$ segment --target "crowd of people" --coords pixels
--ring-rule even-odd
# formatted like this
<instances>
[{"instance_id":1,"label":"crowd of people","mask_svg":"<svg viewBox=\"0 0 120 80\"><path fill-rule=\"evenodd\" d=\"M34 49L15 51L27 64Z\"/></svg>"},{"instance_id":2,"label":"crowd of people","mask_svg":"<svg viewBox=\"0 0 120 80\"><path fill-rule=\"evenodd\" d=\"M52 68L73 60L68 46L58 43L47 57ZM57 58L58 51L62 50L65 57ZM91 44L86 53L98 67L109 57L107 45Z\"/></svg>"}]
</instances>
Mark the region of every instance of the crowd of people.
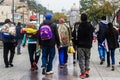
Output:
<instances>
[{"instance_id":1,"label":"crowd of people","mask_svg":"<svg viewBox=\"0 0 120 80\"><path fill-rule=\"evenodd\" d=\"M88 17L85 13L81 14L81 21L74 24L74 27L71 31L71 28L67 25L65 20L62 18L59 19L57 24L52 21L52 14L48 13L45 14L45 19L42 24L41 23L39 29L37 29L35 24L31 22L27 24L25 28L22 28L22 26L20 22L19 21L16 27L15 26L15 25L11 23L10 19L7 19L6 18L5 23L1 29L2 34L3 48L3 57L5 65L5 68L13 67L13 60L15 52L15 47L17 47L17 54L20 55L21 53L21 44L23 47L26 46L26 41L28 44L28 50L30 62L30 71L33 71L38 70L38 62L41 54L42 54L41 58L42 64L41 66L43 75L48 74L46 75L53 74L53 61L56 53L55 49L55 45L57 47L59 55L59 66L62 70L66 65L67 67L68 59L68 47L72 45L73 46L75 51L73 54L73 64L76 64L77 60L78 61L80 69L81 75L80 73L80 78L85 79L83 78L89 77L90 65L90 61L91 51L93 39L97 38L98 44L98 51L100 59L100 65L102 65L105 61L105 55L107 55L107 67L110 67L112 64L112 69L110 70L114 71L115 69L115 49L119 47L118 38L118 31L114 28L112 23L106 21L106 16L102 16L98 26L96 29L89 21L88 23ZM112 63L110 63L110 56L111 58ZM8 56L9 52L10 50L10 57Z\"/></svg>"}]
</instances>

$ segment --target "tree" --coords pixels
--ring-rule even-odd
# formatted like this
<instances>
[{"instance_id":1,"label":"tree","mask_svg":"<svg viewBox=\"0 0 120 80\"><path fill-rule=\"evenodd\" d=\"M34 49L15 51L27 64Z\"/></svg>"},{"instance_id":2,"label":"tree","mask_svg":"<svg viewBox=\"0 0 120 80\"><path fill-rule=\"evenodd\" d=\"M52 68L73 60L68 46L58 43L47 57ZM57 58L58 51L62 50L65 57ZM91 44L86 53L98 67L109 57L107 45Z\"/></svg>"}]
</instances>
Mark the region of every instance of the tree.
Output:
<instances>
[{"instance_id":1,"label":"tree","mask_svg":"<svg viewBox=\"0 0 120 80\"><path fill-rule=\"evenodd\" d=\"M98 0L81 0L80 3L80 4L82 7L80 10L81 14L83 12L85 12L91 7L98 4L97 3Z\"/></svg>"},{"instance_id":2,"label":"tree","mask_svg":"<svg viewBox=\"0 0 120 80\"><path fill-rule=\"evenodd\" d=\"M57 13L59 12L55 13L54 14L52 20L56 22L61 18L65 18L63 19L67 20L67 16L62 13Z\"/></svg>"},{"instance_id":3,"label":"tree","mask_svg":"<svg viewBox=\"0 0 120 80\"><path fill-rule=\"evenodd\" d=\"M82 11L81 9L82 12L80 13L85 12L86 12L89 17L89 20L94 22L97 23L98 23L99 19L100 21L101 16L105 15L106 16L109 18L112 17L113 13L114 13L114 9L110 2L103 0L98 1L100 0L82 0L80 1L85 1L86 3L83 2L81 3L85 5L83 6L82 7ZM83 7L86 6L86 9ZM89 5L88 6L88 4L89 4Z\"/></svg>"}]
</instances>

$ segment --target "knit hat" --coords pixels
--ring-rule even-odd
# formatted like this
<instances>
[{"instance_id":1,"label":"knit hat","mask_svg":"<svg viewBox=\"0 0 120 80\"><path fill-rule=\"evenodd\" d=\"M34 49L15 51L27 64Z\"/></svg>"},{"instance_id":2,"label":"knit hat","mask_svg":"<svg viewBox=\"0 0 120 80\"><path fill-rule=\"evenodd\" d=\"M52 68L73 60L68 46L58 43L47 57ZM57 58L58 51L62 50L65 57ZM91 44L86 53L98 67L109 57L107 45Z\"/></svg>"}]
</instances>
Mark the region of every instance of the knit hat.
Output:
<instances>
[{"instance_id":1,"label":"knit hat","mask_svg":"<svg viewBox=\"0 0 120 80\"><path fill-rule=\"evenodd\" d=\"M50 13L46 13L45 15L45 19L51 19L52 18L52 14Z\"/></svg>"},{"instance_id":2,"label":"knit hat","mask_svg":"<svg viewBox=\"0 0 120 80\"><path fill-rule=\"evenodd\" d=\"M60 18L59 21L60 23L64 23L66 21L62 18Z\"/></svg>"}]
</instances>

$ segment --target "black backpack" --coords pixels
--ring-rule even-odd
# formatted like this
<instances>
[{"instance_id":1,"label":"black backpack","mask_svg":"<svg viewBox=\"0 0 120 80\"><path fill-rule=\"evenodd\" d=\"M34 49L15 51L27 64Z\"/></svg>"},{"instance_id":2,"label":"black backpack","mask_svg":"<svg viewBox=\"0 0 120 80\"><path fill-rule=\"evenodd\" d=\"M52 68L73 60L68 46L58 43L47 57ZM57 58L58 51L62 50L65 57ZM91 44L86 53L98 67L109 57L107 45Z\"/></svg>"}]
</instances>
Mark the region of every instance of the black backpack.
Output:
<instances>
[{"instance_id":1,"label":"black backpack","mask_svg":"<svg viewBox=\"0 0 120 80\"><path fill-rule=\"evenodd\" d=\"M105 36L107 32L108 28L108 25L101 22L99 24L99 30L97 34L98 43L99 42L103 42L105 40Z\"/></svg>"}]
</instances>

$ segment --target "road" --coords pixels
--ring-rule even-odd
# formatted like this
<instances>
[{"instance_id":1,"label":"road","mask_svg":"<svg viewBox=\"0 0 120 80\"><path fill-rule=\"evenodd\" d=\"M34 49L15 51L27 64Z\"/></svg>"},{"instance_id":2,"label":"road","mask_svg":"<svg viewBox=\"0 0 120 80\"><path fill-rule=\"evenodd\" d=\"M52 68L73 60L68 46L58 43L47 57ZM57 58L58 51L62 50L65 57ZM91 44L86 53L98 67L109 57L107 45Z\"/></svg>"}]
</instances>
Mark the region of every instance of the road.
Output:
<instances>
[{"instance_id":1,"label":"road","mask_svg":"<svg viewBox=\"0 0 120 80\"><path fill-rule=\"evenodd\" d=\"M28 54L27 47L23 48L22 49L22 54L20 55L15 54L14 60L13 65L14 63L14 67L9 68L5 68L4 66L3 59L3 49L0 49L0 80L82 80L79 77L80 73L80 69L79 68L78 63L75 65L71 64L73 63L72 54L69 54L68 65L68 66L63 69L59 69L58 57L58 53L56 51L56 55L53 63L54 66L53 67L54 74L52 75L42 75L41 72L41 57L39 60L39 65L38 63L39 69L39 70L35 72L33 72L29 71L30 67L29 57ZM116 55L115 54L116 60L115 71L111 71L111 67L109 68L105 67L107 66L106 62L102 65L99 64L100 60L99 59L97 48L97 43L93 43L93 46L91 50L91 54L90 71L90 77L85 79L86 80L119 80L120 78L120 67L119 63L120 59L120 53L118 49L117 49L115 53Z\"/></svg>"}]
</instances>

